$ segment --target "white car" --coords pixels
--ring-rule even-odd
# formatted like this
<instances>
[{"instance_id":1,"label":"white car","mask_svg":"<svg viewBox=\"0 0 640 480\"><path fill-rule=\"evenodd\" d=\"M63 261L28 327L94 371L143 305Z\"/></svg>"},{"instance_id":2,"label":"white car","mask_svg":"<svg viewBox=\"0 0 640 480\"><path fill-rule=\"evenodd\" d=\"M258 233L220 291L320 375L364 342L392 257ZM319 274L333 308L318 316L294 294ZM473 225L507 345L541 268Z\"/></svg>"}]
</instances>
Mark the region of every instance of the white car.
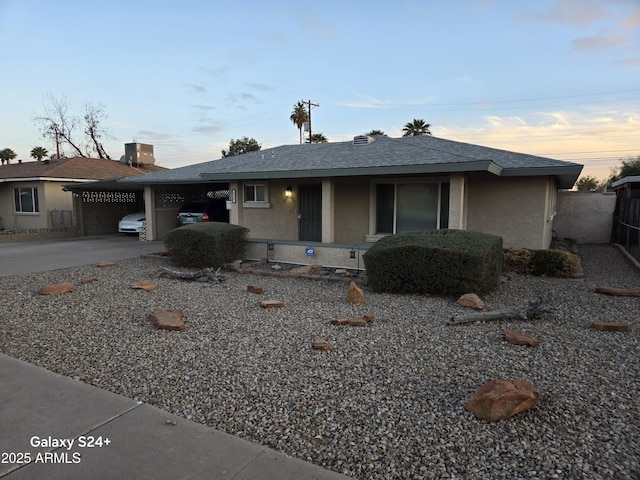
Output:
<instances>
[{"instance_id":1,"label":"white car","mask_svg":"<svg viewBox=\"0 0 640 480\"><path fill-rule=\"evenodd\" d=\"M119 221L118 228L118 232L123 233L132 234L141 232L143 226L143 222L146 220L145 216L145 212L136 212L125 216Z\"/></svg>"}]
</instances>

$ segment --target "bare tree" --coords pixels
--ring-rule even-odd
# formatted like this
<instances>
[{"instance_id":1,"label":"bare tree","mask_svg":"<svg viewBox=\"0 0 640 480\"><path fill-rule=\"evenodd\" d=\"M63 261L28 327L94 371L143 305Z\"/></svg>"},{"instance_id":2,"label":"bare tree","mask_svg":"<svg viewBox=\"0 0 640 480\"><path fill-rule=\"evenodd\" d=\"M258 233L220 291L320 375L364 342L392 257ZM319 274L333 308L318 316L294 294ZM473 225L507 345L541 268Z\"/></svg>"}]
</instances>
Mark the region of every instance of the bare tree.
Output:
<instances>
[{"instance_id":1,"label":"bare tree","mask_svg":"<svg viewBox=\"0 0 640 480\"><path fill-rule=\"evenodd\" d=\"M104 159L111 159L109 155L106 152L100 140L104 136L109 136L106 131L102 128L101 121L106 118L106 114L104 112L104 105L100 103L96 105L89 103L85 103L83 114L85 133L91 140L93 146L93 150L97 153L99 158Z\"/></svg>"},{"instance_id":2,"label":"bare tree","mask_svg":"<svg viewBox=\"0 0 640 480\"><path fill-rule=\"evenodd\" d=\"M95 152L99 158L110 159L101 142L102 137L108 137L107 133L102 126L102 122L106 117L103 104L94 105L88 102L84 104L82 117L78 117L69 113L69 102L65 96L57 98L50 94L46 97L48 102L44 106L44 115L33 120L38 124L43 136L53 141L56 146L56 153L59 158L65 156L65 150L70 149L72 155L86 157ZM81 129L85 139L80 141L76 140L76 133Z\"/></svg>"}]
</instances>

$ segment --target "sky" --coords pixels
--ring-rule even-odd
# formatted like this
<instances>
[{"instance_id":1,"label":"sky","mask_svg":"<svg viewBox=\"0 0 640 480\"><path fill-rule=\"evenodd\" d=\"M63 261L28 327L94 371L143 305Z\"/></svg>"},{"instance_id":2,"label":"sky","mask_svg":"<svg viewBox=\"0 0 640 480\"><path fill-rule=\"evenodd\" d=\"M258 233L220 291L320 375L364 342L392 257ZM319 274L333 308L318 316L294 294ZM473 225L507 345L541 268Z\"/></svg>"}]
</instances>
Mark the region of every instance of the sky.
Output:
<instances>
[{"instance_id":1,"label":"sky","mask_svg":"<svg viewBox=\"0 0 640 480\"><path fill-rule=\"evenodd\" d=\"M152 143L157 165L172 168L218 159L233 138L252 137L264 148L299 143L299 129L288 119L297 101L312 101L311 124L313 133L322 133L331 142L346 141L377 128L392 137L401 137L403 126L417 117L430 124L433 136L585 164L583 173L604 180L625 160L640 155L640 0L390 0L304 2L300 1L138 0L91 2L84 0L0 0L0 148L11 148L23 161L30 161L31 148L42 145L54 154L56 145L42 135L34 118L44 115L53 98L67 103L69 116L81 116L85 104L104 106L103 127L110 135L102 141L111 158L120 159L126 142Z\"/></svg>"}]
</instances>

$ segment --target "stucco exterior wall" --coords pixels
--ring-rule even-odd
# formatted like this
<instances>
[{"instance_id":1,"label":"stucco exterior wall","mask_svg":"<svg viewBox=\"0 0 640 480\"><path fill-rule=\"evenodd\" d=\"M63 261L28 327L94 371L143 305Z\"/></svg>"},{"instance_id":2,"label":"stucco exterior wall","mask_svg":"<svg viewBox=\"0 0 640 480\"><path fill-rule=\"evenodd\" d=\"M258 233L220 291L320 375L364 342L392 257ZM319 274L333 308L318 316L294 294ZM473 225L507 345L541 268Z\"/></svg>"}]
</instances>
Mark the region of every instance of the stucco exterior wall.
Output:
<instances>
[{"instance_id":1,"label":"stucco exterior wall","mask_svg":"<svg viewBox=\"0 0 640 480\"><path fill-rule=\"evenodd\" d=\"M47 213L47 204L45 200L45 187L43 183L39 182L9 182L3 185L2 192L2 208L0 215L2 218L2 228L9 230L30 230L48 228ZM14 188L33 188L37 188L38 194L38 199L39 213L19 213L15 212L14 197Z\"/></svg>"},{"instance_id":2,"label":"stucco exterior wall","mask_svg":"<svg viewBox=\"0 0 640 480\"><path fill-rule=\"evenodd\" d=\"M0 185L0 230L12 228L11 227L13 220L13 206L12 189L8 187L11 184Z\"/></svg>"},{"instance_id":3,"label":"stucco exterior wall","mask_svg":"<svg viewBox=\"0 0 640 480\"><path fill-rule=\"evenodd\" d=\"M613 215L617 196L613 193L597 193L570 191L562 191L558 193L557 214L552 227L558 239L570 238L585 243L608 243L610 239Z\"/></svg>"},{"instance_id":4,"label":"stucco exterior wall","mask_svg":"<svg viewBox=\"0 0 640 480\"><path fill-rule=\"evenodd\" d=\"M335 224L334 239L335 243L344 244L364 244L366 240L366 236L369 230L369 206L370 180L365 178L357 178L353 179L334 179L335 210L334 214Z\"/></svg>"},{"instance_id":5,"label":"stucco exterior wall","mask_svg":"<svg viewBox=\"0 0 640 480\"><path fill-rule=\"evenodd\" d=\"M243 206L243 182L237 182L237 202L233 207L237 209L237 217L232 215L230 221L235 224L234 219L238 219L238 224L250 227L249 238L275 238L285 240L298 240L298 203L296 183L286 180L269 180L271 181L251 182L247 183L264 183L268 185L268 208ZM293 186L293 196L287 198L284 193L287 186Z\"/></svg>"},{"instance_id":6,"label":"stucco exterior wall","mask_svg":"<svg viewBox=\"0 0 640 480\"><path fill-rule=\"evenodd\" d=\"M469 176L468 191L467 229L502 236L505 247L541 249L549 247L549 236L545 232L550 230L548 214L549 200L549 180L545 177L521 177L501 178L488 174L473 174Z\"/></svg>"}]
</instances>

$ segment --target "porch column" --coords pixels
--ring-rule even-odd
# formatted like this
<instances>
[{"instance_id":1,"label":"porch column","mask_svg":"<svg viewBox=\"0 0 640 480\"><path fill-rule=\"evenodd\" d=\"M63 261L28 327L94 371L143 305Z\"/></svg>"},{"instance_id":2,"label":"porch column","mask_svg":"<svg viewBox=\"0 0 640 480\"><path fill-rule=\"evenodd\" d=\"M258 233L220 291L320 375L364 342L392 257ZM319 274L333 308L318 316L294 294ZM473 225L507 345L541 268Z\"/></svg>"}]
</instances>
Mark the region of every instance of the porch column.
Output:
<instances>
[{"instance_id":1,"label":"porch column","mask_svg":"<svg viewBox=\"0 0 640 480\"><path fill-rule=\"evenodd\" d=\"M155 215L155 197L153 187L150 185L145 185L144 190L144 198L146 230L146 240L151 241L156 240Z\"/></svg>"},{"instance_id":2,"label":"porch column","mask_svg":"<svg viewBox=\"0 0 640 480\"><path fill-rule=\"evenodd\" d=\"M468 180L466 175L462 174L451 174L450 179L449 208L449 213L448 228L452 229L467 230L467 186Z\"/></svg>"},{"instance_id":3,"label":"porch column","mask_svg":"<svg viewBox=\"0 0 640 480\"><path fill-rule=\"evenodd\" d=\"M334 243L334 213L335 209L334 188L334 181L330 178L325 178L322 182L322 243Z\"/></svg>"}]
</instances>

